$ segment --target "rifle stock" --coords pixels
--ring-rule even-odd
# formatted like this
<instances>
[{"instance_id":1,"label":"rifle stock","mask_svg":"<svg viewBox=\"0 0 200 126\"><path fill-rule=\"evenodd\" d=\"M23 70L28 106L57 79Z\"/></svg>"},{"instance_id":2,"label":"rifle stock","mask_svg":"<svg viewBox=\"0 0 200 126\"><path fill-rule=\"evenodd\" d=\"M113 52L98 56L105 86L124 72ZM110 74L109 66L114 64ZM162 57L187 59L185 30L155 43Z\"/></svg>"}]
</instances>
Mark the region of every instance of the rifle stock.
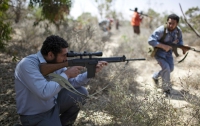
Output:
<instances>
[{"instance_id":1,"label":"rifle stock","mask_svg":"<svg viewBox=\"0 0 200 126\"><path fill-rule=\"evenodd\" d=\"M126 57L125 56L119 57L114 57L98 58L92 58L91 53L89 54L90 58L82 58L83 55L81 53L80 59L78 58L79 59L75 59L67 60L67 61L63 63L51 64L45 63L47 64L40 64L40 70L42 74L43 75L45 76L55 71L64 67L77 66L82 66L87 68L87 77L90 78L95 77L96 68L96 64L97 65L99 61L105 61L109 63L118 62L125 62L139 60L145 60L144 58L140 59L126 59ZM67 56L74 57L73 54L70 53L66 55L69 55ZM86 54L87 53L84 53L84 57Z\"/></svg>"},{"instance_id":2,"label":"rifle stock","mask_svg":"<svg viewBox=\"0 0 200 126\"><path fill-rule=\"evenodd\" d=\"M65 62L61 63L51 64L45 63L41 63L39 67L40 69L40 71L43 76L45 76L55 71L64 67L67 67L68 66L68 62Z\"/></svg>"}]
</instances>

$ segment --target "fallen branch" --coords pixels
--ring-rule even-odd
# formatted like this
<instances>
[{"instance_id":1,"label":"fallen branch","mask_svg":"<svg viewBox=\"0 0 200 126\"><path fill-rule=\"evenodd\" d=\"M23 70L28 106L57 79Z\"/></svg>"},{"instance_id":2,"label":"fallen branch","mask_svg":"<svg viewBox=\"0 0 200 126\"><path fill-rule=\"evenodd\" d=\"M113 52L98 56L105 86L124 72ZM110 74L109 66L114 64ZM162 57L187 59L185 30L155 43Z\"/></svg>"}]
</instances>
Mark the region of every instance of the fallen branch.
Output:
<instances>
[{"instance_id":1,"label":"fallen branch","mask_svg":"<svg viewBox=\"0 0 200 126\"><path fill-rule=\"evenodd\" d=\"M187 20L185 15L184 14L181 6L179 2L179 4L180 8L184 17L185 22L187 23L189 27L193 30L198 37L200 37L200 35L191 25Z\"/></svg>"}]
</instances>

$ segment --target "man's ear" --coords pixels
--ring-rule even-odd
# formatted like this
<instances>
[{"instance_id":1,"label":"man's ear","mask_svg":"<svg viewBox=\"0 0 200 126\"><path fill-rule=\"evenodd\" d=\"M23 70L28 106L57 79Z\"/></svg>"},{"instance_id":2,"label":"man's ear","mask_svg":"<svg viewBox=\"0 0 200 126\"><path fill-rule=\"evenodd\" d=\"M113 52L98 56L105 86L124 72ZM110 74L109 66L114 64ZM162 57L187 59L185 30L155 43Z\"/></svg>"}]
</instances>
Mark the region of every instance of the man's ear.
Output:
<instances>
[{"instance_id":1,"label":"man's ear","mask_svg":"<svg viewBox=\"0 0 200 126\"><path fill-rule=\"evenodd\" d=\"M48 57L47 55L48 59L52 60L50 59L54 59L55 56L54 55L51 51L49 52L48 53Z\"/></svg>"}]
</instances>

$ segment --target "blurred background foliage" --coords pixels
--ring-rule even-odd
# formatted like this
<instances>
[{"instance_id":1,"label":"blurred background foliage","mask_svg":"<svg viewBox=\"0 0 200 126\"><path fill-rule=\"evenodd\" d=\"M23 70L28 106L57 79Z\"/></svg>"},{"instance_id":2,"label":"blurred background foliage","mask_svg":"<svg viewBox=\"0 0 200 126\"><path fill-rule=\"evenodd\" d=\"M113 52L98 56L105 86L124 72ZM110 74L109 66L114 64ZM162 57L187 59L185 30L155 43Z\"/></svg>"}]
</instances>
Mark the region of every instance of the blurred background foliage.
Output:
<instances>
[{"instance_id":1,"label":"blurred background foliage","mask_svg":"<svg viewBox=\"0 0 200 126\"><path fill-rule=\"evenodd\" d=\"M12 27L11 29L10 23L11 22L7 21L7 16L6 12L9 8L9 3L8 5L9 0L1 0L0 3L0 49L4 49L5 46L7 41L11 39L10 35L11 33Z\"/></svg>"},{"instance_id":2,"label":"blurred background foliage","mask_svg":"<svg viewBox=\"0 0 200 126\"><path fill-rule=\"evenodd\" d=\"M72 5L71 0L30 0L29 7L33 8L38 6L42 8L41 12L44 19L46 19L52 22L58 21L59 20L63 20L63 15L67 14L68 16L70 9L71 5L71 3Z\"/></svg>"},{"instance_id":3,"label":"blurred background foliage","mask_svg":"<svg viewBox=\"0 0 200 126\"><path fill-rule=\"evenodd\" d=\"M51 23L55 25L58 31L59 29L60 31L60 27L63 23L64 24L68 25L68 21L72 18L68 16L70 12L70 8L74 5L72 0L30 0L27 5L27 0L18 0L14 2L13 0L1 0L0 11L0 27L1 33L0 48L4 48L6 44L7 41L11 39L9 35L11 34L12 30L11 25L13 22L17 23L19 22L21 18L25 18L30 17L35 20L33 24L33 26L37 26L42 21L47 21L46 25L47 29ZM111 9L111 7L115 4L116 0L94 0L93 3L96 7L98 11L101 16L101 19L110 18L114 19L115 20L119 19L120 20L128 23L131 21L125 20L124 21L123 14ZM165 24L167 15L169 14L165 13L161 14L157 12L156 12L151 8L149 8L147 12L142 12L149 16L143 21L143 24L147 26L151 29L153 29L158 26L164 24ZM189 21L196 30L199 31L200 29L199 24L200 26L200 9L197 7L193 7L189 9L185 12L185 14ZM87 17L92 15L89 13L84 13L76 20L78 21L80 25L85 24L86 24L91 21L88 21L91 19L85 20L85 16ZM179 26L182 28L183 32L190 32L191 30L188 26L184 21L185 20L181 20ZM96 21L97 23L98 21L97 17L94 17ZM11 19L14 18L14 21ZM26 7L28 4L28 8ZM8 16L8 12L9 10L9 14ZM181 19L183 19L181 15Z\"/></svg>"},{"instance_id":4,"label":"blurred background foliage","mask_svg":"<svg viewBox=\"0 0 200 126\"><path fill-rule=\"evenodd\" d=\"M188 21L192 26L192 27L198 31L200 31L200 11L199 7L191 7L193 8L189 8L185 13L186 17ZM191 29L187 26L189 25L186 25L184 21L180 22L185 25L184 26L183 28L182 26L182 30L186 32L191 32ZM183 20L183 18L181 19Z\"/></svg>"}]
</instances>

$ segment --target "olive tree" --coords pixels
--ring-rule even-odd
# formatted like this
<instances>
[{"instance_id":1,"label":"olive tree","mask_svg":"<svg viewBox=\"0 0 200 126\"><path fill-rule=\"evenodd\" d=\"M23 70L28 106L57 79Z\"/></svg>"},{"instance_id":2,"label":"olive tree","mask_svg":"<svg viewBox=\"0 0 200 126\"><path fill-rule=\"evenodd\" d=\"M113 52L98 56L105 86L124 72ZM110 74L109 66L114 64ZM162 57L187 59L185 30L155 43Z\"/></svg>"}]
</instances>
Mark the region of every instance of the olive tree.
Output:
<instances>
[{"instance_id":1,"label":"olive tree","mask_svg":"<svg viewBox=\"0 0 200 126\"><path fill-rule=\"evenodd\" d=\"M6 19L6 13L4 13L8 10L9 6L9 3L8 5L9 0L0 0L0 49L3 49L8 41L9 40L11 39L10 34L11 34L11 30L12 30L10 26L10 24Z\"/></svg>"}]
</instances>

